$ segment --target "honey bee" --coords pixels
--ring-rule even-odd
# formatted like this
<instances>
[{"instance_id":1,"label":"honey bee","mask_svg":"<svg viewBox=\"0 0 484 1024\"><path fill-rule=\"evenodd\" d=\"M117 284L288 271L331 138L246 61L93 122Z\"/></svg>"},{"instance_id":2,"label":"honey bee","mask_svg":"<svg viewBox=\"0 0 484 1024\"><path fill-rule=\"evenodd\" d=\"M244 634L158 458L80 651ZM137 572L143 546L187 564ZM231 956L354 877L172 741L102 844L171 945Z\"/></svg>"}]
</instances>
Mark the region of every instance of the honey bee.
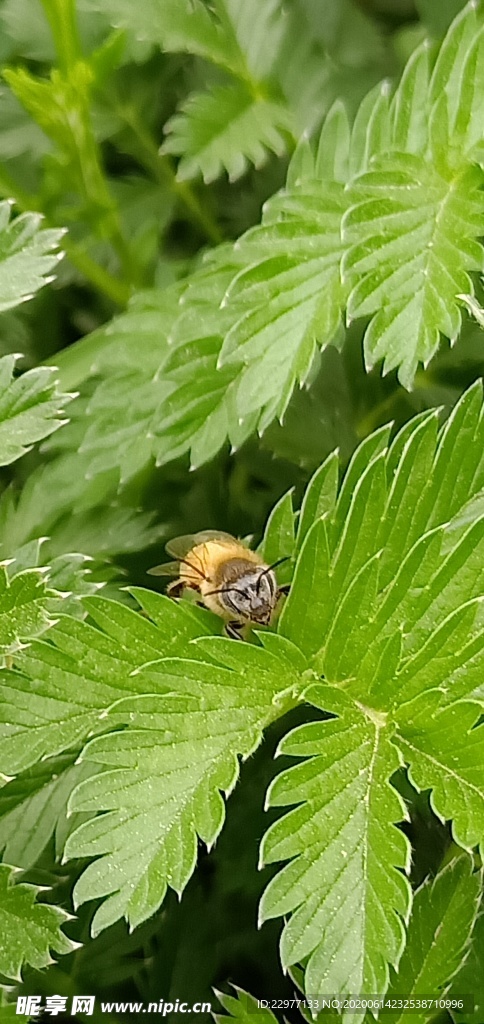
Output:
<instances>
[{"instance_id":1,"label":"honey bee","mask_svg":"<svg viewBox=\"0 0 484 1024\"><path fill-rule=\"evenodd\" d=\"M164 563L147 571L152 575L176 575L180 577L170 584L167 590L168 595L174 598L180 597L186 587L199 593L205 606L225 620L225 628L229 637L241 640L241 632L248 623L263 625L269 625L281 594L287 593L288 587L278 587L274 569L286 559L280 559L272 565L267 565L257 553L229 534L212 530L208 530L176 538L167 543L166 549L177 561Z\"/></svg>"}]
</instances>

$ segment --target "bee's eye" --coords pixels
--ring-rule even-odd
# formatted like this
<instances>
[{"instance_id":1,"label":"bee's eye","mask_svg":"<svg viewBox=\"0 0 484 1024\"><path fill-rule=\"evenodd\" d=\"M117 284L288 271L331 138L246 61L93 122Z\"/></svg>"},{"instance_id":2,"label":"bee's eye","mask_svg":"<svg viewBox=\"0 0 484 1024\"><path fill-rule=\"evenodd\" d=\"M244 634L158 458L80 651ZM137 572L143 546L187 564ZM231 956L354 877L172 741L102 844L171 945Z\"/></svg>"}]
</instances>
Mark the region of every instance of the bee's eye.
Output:
<instances>
[{"instance_id":1,"label":"bee's eye","mask_svg":"<svg viewBox=\"0 0 484 1024\"><path fill-rule=\"evenodd\" d=\"M223 589L220 593L221 603L232 613L248 618L250 617L250 601L246 590L241 589L237 584L229 588Z\"/></svg>"}]
</instances>

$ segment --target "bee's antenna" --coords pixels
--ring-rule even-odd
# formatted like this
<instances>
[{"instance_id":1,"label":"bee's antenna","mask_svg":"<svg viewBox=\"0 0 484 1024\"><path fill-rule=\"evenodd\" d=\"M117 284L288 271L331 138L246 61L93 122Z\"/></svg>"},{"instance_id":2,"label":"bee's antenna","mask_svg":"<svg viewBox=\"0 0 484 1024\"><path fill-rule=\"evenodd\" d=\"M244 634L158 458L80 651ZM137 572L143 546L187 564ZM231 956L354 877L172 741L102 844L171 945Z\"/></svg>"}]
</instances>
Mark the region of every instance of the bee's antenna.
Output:
<instances>
[{"instance_id":1,"label":"bee's antenna","mask_svg":"<svg viewBox=\"0 0 484 1024\"><path fill-rule=\"evenodd\" d=\"M261 572L258 579L256 589L258 595L260 588L260 582L262 577L284 562L289 560L290 556L286 556L277 560Z\"/></svg>"},{"instance_id":2,"label":"bee's antenna","mask_svg":"<svg viewBox=\"0 0 484 1024\"><path fill-rule=\"evenodd\" d=\"M206 592L205 596L217 595L217 594L230 592L232 591L236 591L239 589L236 587L222 587L222 588L207 592Z\"/></svg>"},{"instance_id":3,"label":"bee's antenna","mask_svg":"<svg viewBox=\"0 0 484 1024\"><path fill-rule=\"evenodd\" d=\"M284 562L290 560L290 556L284 556L273 563L269 566L260 574L261 576L266 574Z\"/></svg>"}]
</instances>

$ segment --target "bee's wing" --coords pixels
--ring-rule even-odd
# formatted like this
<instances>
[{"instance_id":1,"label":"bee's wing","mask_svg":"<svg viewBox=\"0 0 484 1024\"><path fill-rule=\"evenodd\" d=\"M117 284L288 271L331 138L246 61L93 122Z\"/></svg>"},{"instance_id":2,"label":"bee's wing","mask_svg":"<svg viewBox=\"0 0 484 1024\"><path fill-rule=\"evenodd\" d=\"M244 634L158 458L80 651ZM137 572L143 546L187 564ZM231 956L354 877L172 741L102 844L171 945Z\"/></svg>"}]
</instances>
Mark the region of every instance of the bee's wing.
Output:
<instances>
[{"instance_id":1,"label":"bee's wing","mask_svg":"<svg viewBox=\"0 0 484 1024\"><path fill-rule=\"evenodd\" d=\"M147 573L154 576L161 576L165 575L170 576L179 576L180 564L176 561L171 562L167 562L156 566L148 570Z\"/></svg>"},{"instance_id":2,"label":"bee's wing","mask_svg":"<svg viewBox=\"0 0 484 1024\"><path fill-rule=\"evenodd\" d=\"M196 534L188 534L173 538L166 543L165 548L168 553L178 559L182 558L196 545Z\"/></svg>"},{"instance_id":3,"label":"bee's wing","mask_svg":"<svg viewBox=\"0 0 484 1024\"><path fill-rule=\"evenodd\" d=\"M176 558L182 559L197 545L207 541L220 540L228 541L234 543L234 538L229 534L221 531L211 530L205 530L197 533L180 536L173 539L167 542L166 547L167 552Z\"/></svg>"}]
</instances>

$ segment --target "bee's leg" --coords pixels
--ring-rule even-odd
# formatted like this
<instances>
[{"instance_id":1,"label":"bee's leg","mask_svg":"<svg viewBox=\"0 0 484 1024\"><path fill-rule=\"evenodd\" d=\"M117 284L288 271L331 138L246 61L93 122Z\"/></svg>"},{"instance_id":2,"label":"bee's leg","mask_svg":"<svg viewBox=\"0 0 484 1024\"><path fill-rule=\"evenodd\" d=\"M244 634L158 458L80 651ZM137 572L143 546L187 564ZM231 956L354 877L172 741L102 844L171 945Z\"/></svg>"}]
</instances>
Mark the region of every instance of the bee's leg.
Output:
<instances>
[{"instance_id":1,"label":"bee's leg","mask_svg":"<svg viewBox=\"0 0 484 1024\"><path fill-rule=\"evenodd\" d=\"M235 640L242 640L242 637L239 632L243 629L245 624L236 620L234 621L230 621L226 623L225 628L227 635L231 638Z\"/></svg>"},{"instance_id":2,"label":"bee's leg","mask_svg":"<svg viewBox=\"0 0 484 1024\"><path fill-rule=\"evenodd\" d=\"M291 586L292 585L289 584L279 587L278 592L278 597L279 595L283 595L285 596L289 594Z\"/></svg>"},{"instance_id":3,"label":"bee's leg","mask_svg":"<svg viewBox=\"0 0 484 1024\"><path fill-rule=\"evenodd\" d=\"M178 580L171 583L168 587L166 592L169 597L175 599L181 597L185 586L185 581Z\"/></svg>"}]
</instances>

